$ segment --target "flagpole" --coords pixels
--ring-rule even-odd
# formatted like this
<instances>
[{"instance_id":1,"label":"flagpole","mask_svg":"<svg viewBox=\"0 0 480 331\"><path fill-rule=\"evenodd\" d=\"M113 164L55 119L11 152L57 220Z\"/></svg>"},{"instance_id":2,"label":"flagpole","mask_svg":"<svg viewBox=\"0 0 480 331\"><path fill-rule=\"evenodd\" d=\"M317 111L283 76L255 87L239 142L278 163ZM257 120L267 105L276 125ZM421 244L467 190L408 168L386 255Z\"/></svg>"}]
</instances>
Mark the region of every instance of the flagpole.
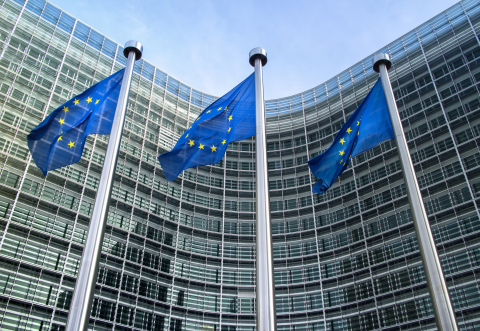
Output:
<instances>
[{"instance_id":1,"label":"flagpole","mask_svg":"<svg viewBox=\"0 0 480 331\"><path fill-rule=\"evenodd\" d=\"M250 64L255 67L255 112L256 134L256 213L256 285L257 331L276 331L275 293L273 267L272 240L270 207L266 143L266 126L265 111L262 68L267 62L266 50L259 48L255 48L250 51L249 59Z\"/></svg>"},{"instance_id":2,"label":"flagpole","mask_svg":"<svg viewBox=\"0 0 480 331\"><path fill-rule=\"evenodd\" d=\"M424 206L420 189L417 182L413 165L397 108L388 74L388 70L391 66L391 62L388 54L381 53L374 56L373 61L373 69L380 74L381 79L397 144L398 152L403 171L408 196L424 268L437 326L439 331L443 331L458 330L454 312L451 303L448 290L443 273L428 219Z\"/></svg>"},{"instance_id":3,"label":"flagpole","mask_svg":"<svg viewBox=\"0 0 480 331\"><path fill-rule=\"evenodd\" d=\"M66 328L67 331L85 331L88 327L94 296L100 258L105 229L106 219L108 211L118 154L122 136L126 110L133 72L134 62L142 57L143 47L138 41L128 41L125 45L123 55L128 58L125 70L115 113L105 159L91 219L87 238L83 252L82 258L73 296L70 307Z\"/></svg>"}]
</instances>

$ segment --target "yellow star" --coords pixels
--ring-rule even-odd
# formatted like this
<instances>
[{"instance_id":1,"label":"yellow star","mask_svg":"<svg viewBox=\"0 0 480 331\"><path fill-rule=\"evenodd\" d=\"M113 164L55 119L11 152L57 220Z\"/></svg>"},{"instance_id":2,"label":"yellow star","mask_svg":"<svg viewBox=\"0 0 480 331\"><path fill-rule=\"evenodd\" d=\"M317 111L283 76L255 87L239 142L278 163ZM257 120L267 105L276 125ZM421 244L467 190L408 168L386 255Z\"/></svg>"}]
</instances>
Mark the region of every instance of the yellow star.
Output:
<instances>
[{"instance_id":1,"label":"yellow star","mask_svg":"<svg viewBox=\"0 0 480 331\"><path fill-rule=\"evenodd\" d=\"M216 147L213 145L214 146L210 147L212 150L212 152L216 152L217 147Z\"/></svg>"},{"instance_id":2,"label":"yellow star","mask_svg":"<svg viewBox=\"0 0 480 331\"><path fill-rule=\"evenodd\" d=\"M359 130L357 133L357 137L359 134Z\"/></svg>"},{"instance_id":3,"label":"yellow star","mask_svg":"<svg viewBox=\"0 0 480 331\"><path fill-rule=\"evenodd\" d=\"M100 100L97 99L95 103L96 104L98 104Z\"/></svg>"},{"instance_id":4,"label":"yellow star","mask_svg":"<svg viewBox=\"0 0 480 331\"><path fill-rule=\"evenodd\" d=\"M345 155L344 154L344 151L340 151L339 154L341 156Z\"/></svg>"},{"instance_id":5,"label":"yellow star","mask_svg":"<svg viewBox=\"0 0 480 331\"><path fill-rule=\"evenodd\" d=\"M346 130L346 131L349 135L352 131L350 127Z\"/></svg>"},{"instance_id":6,"label":"yellow star","mask_svg":"<svg viewBox=\"0 0 480 331\"><path fill-rule=\"evenodd\" d=\"M62 141L62 136L58 136L60 137L56 140L58 141Z\"/></svg>"},{"instance_id":7,"label":"yellow star","mask_svg":"<svg viewBox=\"0 0 480 331\"><path fill-rule=\"evenodd\" d=\"M342 138L339 142L343 145L343 143L347 142Z\"/></svg>"},{"instance_id":8,"label":"yellow star","mask_svg":"<svg viewBox=\"0 0 480 331\"><path fill-rule=\"evenodd\" d=\"M230 126L227 132L229 133L231 130Z\"/></svg>"},{"instance_id":9,"label":"yellow star","mask_svg":"<svg viewBox=\"0 0 480 331\"><path fill-rule=\"evenodd\" d=\"M226 107L225 108L224 112L227 112L228 108L228 106Z\"/></svg>"},{"instance_id":10,"label":"yellow star","mask_svg":"<svg viewBox=\"0 0 480 331\"><path fill-rule=\"evenodd\" d=\"M60 119L58 122L62 125L64 124L64 119Z\"/></svg>"},{"instance_id":11,"label":"yellow star","mask_svg":"<svg viewBox=\"0 0 480 331\"><path fill-rule=\"evenodd\" d=\"M340 162L340 165L343 161L343 158Z\"/></svg>"},{"instance_id":12,"label":"yellow star","mask_svg":"<svg viewBox=\"0 0 480 331\"><path fill-rule=\"evenodd\" d=\"M199 149L203 149L202 150L204 149L204 145L200 144Z\"/></svg>"},{"instance_id":13,"label":"yellow star","mask_svg":"<svg viewBox=\"0 0 480 331\"><path fill-rule=\"evenodd\" d=\"M342 165L345 166L346 162Z\"/></svg>"},{"instance_id":14,"label":"yellow star","mask_svg":"<svg viewBox=\"0 0 480 331\"><path fill-rule=\"evenodd\" d=\"M207 113L210 113L211 111L212 110L208 110Z\"/></svg>"},{"instance_id":15,"label":"yellow star","mask_svg":"<svg viewBox=\"0 0 480 331\"><path fill-rule=\"evenodd\" d=\"M233 117L231 114L228 119L230 123L230 121L234 118Z\"/></svg>"},{"instance_id":16,"label":"yellow star","mask_svg":"<svg viewBox=\"0 0 480 331\"><path fill-rule=\"evenodd\" d=\"M226 142L226 140L223 140L222 143L223 146Z\"/></svg>"},{"instance_id":17,"label":"yellow star","mask_svg":"<svg viewBox=\"0 0 480 331\"><path fill-rule=\"evenodd\" d=\"M64 106L63 110L64 110L65 113L69 111L68 108L69 107Z\"/></svg>"},{"instance_id":18,"label":"yellow star","mask_svg":"<svg viewBox=\"0 0 480 331\"><path fill-rule=\"evenodd\" d=\"M194 146L194 140L190 140L188 144L190 145L190 147Z\"/></svg>"},{"instance_id":19,"label":"yellow star","mask_svg":"<svg viewBox=\"0 0 480 331\"><path fill-rule=\"evenodd\" d=\"M358 120L357 122L357 126L359 126L360 122Z\"/></svg>"},{"instance_id":20,"label":"yellow star","mask_svg":"<svg viewBox=\"0 0 480 331\"><path fill-rule=\"evenodd\" d=\"M79 100L75 99L74 102L74 103L76 106L79 102Z\"/></svg>"},{"instance_id":21,"label":"yellow star","mask_svg":"<svg viewBox=\"0 0 480 331\"><path fill-rule=\"evenodd\" d=\"M188 138L189 134L187 134L185 138Z\"/></svg>"},{"instance_id":22,"label":"yellow star","mask_svg":"<svg viewBox=\"0 0 480 331\"><path fill-rule=\"evenodd\" d=\"M92 98L90 97L87 98L87 103L88 103L92 102Z\"/></svg>"},{"instance_id":23,"label":"yellow star","mask_svg":"<svg viewBox=\"0 0 480 331\"><path fill-rule=\"evenodd\" d=\"M75 144L74 143L70 141L70 143L68 145L71 147L69 148L75 147Z\"/></svg>"},{"instance_id":24,"label":"yellow star","mask_svg":"<svg viewBox=\"0 0 480 331\"><path fill-rule=\"evenodd\" d=\"M221 107L216 110L219 111L223 108Z\"/></svg>"},{"instance_id":25,"label":"yellow star","mask_svg":"<svg viewBox=\"0 0 480 331\"><path fill-rule=\"evenodd\" d=\"M188 128L191 129L193 127L191 126Z\"/></svg>"}]
</instances>

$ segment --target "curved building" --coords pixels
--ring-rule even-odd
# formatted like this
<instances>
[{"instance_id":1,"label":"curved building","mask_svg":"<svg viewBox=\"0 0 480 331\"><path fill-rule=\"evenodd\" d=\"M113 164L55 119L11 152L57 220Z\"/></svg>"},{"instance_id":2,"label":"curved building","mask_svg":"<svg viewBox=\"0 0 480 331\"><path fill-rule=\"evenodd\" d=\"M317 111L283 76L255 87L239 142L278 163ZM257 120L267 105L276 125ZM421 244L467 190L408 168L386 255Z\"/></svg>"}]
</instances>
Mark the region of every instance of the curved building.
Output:
<instances>
[{"instance_id":1,"label":"curved building","mask_svg":"<svg viewBox=\"0 0 480 331\"><path fill-rule=\"evenodd\" d=\"M142 59L136 63L123 139L116 174L91 320L91 330L188 330L245 331L255 329L255 139L230 144L224 159L216 165L187 170L174 182L166 182L156 156L170 149L192 121L216 98L187 86ZM394 140L388 141L354 158L352 164L325 195L312 195L313 179L305 162L330 146L334 136L379 77L372 69L370 56L318 87L290 97L266 101L269 174L272 216L278 330L435 330L434 318ZM60 330L64 329L109 136L90 136L81 161L43 176L35 166L26 147L26 136L52 109L126 65L121 46L44 0L1 0L0 13L0 330ZM415 168L461 331L480 329L480 225L478 203L480 188L480 37L480 1L464 0L379 51L389 53L393 60L390 76Z\"/></svg>"}]
</instances>

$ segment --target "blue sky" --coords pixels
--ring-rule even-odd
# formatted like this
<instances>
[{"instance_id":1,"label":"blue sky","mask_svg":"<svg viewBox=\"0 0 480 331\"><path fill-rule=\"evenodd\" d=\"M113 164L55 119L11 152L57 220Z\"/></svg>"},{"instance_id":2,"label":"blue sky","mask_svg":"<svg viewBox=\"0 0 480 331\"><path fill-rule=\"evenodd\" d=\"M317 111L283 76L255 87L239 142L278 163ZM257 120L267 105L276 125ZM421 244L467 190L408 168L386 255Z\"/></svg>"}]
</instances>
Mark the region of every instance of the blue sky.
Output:
<instances>
[{"instance_id":1,"label":"blue sky","mask_svg":"<svg viewBox=\"0 0 480 331\"><path fill-rule=\"evenodd\" d=\"M138 0L134 1L118 0L52 0L53 3L113 40L122 44L131 39L136 39L144 45L144 58L156 66L188 85L207 93L221 96L254 71L248 62L248 52L256 46L267 49L268 63L264 68L265 99L284 97L304 91L324 82L456 3L452 0L369 0L319 1L227 0L221 1L195 0Z\"/></svg>"}]
</instances>

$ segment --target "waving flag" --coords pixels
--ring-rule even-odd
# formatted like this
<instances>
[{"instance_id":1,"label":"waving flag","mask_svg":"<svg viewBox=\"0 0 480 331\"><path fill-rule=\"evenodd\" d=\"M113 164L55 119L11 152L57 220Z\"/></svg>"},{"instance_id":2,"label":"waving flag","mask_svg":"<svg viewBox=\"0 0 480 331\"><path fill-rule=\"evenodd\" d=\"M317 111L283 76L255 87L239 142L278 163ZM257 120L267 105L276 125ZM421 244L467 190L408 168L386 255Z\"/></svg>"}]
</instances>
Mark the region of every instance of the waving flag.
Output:
<instances>
[{"instance_id":1,"label":"waving flag","mask_svg":"<svg viewBox=\"0 0 480 331\"><path fill-rule=\"evenodd\" d=\"M240 84L206 108L190 126L178 141L173 149L169 152L161 154L158 158L166 177L170 181L175 180L182 171L188 168L214 164L219 162L223 157L230 142L243 140L255 135L255 90L254 73Z\"/></svg>"},{"instance_id":2,"label":"waving flag","mask_svg":"<svg viewBox=\"0 0 480 331\"><path fill-rule=\"evenodd\" d=\"M27 135L28 146L35 163L45 176L49 171L78 162L82 155L87 134L110 134L124 72L123 69L86 90L65 103L55 110Z\"/></svg>"},{"instance_id":3,"label":"waving flag","mask_svg":"<svg viewBox=\"0 0 480 331\"><path fill-rule=\"evenodd\" d=\"M323 153L309 160L308 164L313 174L320 179L314 185L312 191L320 194L325 192L333 183L336 179L348 166L351 158L376 146L383 141L390 139L394 139L394 135L391 120L389 114L385 96L380 79L379 78L375 85L355 111L340 130L334 140L331 146Z\"/></svg>"}]
</instances>

